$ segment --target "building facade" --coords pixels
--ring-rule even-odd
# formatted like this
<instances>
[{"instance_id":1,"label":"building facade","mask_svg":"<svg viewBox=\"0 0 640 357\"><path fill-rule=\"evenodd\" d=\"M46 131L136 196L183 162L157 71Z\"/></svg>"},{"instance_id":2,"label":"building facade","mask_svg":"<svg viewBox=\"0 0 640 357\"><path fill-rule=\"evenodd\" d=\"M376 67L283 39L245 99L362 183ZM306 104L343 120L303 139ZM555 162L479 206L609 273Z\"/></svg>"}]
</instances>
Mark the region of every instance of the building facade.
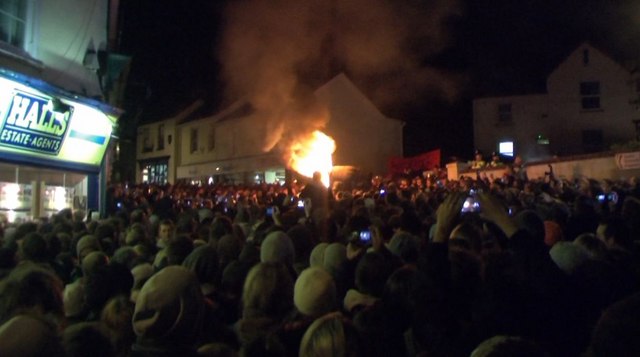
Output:
<instances>
[{"instance_id":1,"label":"building facade","mask_svg":"<svg viewBox=\"0 0 640 357\"><path fill-rule=\"evenodd\" d=\"M476 147L486 152L498 151L508 155L519 154L528 159L543 159L553 155L569 155L595 152L607 150L614 144L624 143L636 138L636 127L633 121L639 118L637 100L639 92L634 73L615 61L609 56L588 43L583 43L570 54L547 78L546 93L529 95L482 98L473 100L474 140Z\"/></svg>"},{"instance_id":2,"label":"building facade","mask_svg":"<svg viewBox=\"0 0 640 357\"><path fill-rule=\"evenodd\" d=\"M229 182L239 183L256 182L284 182L286 169L285 156L276 148L265 152L264 148L269 146L269 133L273 130L247 101L238 101L226 109L212 116L189 118L195 108L186 109L179 118L172 118L141 126L138 132L138 182L173 183L179 180L196 183ZM334 165L353 166L366 173L386 173L388 160L392 157L402 156L402 121L385 117L355 86L345 75L340 74L315 91L316 100L328 110L329 118L323 131L336 141L336 150L333 155ZM175 128L175 139L172 148L164 151L156 149L144 151L145 133L149 133L148 144L157 141L158 129L161 125ZM145 176L146 163L154 160L168 163L166 178Z\"/></svg>"},{"instance_id":3,"label":"building facade","mask_svg":"<svg viewBox=\"0 0 640 357\"><path fill-rule=\"evenodd\" d=\"M109 16L117 16L118 1L99 0L80 2L72 0L48 1L40 0L0 1L0 211L11 219L35 219L52 214L64 208L99 211L105 202L106 170L105 156L110 147L112 131L121 112L108 100L117 98L117 90L124 81L120 76L125 66L110 74L108 65L116 59L108 54L109 32Z\"/></svg>"}]
</instances>

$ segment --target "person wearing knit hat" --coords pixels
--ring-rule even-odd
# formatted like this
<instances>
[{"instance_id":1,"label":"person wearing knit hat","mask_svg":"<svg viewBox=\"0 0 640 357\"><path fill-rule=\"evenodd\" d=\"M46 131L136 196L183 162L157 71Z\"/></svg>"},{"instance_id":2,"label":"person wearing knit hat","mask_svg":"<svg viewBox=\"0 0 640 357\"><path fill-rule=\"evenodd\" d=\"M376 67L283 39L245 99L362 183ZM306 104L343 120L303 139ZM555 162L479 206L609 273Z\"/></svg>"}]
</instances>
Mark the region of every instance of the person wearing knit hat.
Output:
<instances>
[{"instance_id":1,"label":"person wearing knit hat","mask_svg":"<svg viewBox=\"0 0 640 357\"><path fill-rule=\"evenodd\" d=\"M44 356L60 357L65 356L64 350L57 336L55 327L43 320L32 316L23 315L19 315L12 318L0 326L0 354L5 357Z\"/></svg>"},{"instance_id":2,"label":"person wearing knit hat","mask_svg":"<svg viewBox=\"0 0 640 357\"><path fill-rule=\"evenodd\" d=\"M331 275L324 270L318 267L312 267L304 270L296 280L294 288L294 304L300 313L310 317L318 317L327 313L333 311L337 308L336 287Z\"/></svg>"},{"instance_id":3,"label":"person wearing knit hat","mask_svg":"<svg viewBox=\"0 0 640 357\"><path fill-rule=\"evenodd\" d=\"M226 234L219 239L216 249L220 269L223 270L231 262L238 259L239 255L242 250L242 243L237 237L232 234Z\"/></svg>"},{"instance_id":4,"label":"person wearing knit hat","mask_svg":"<svg viewBox=\"0 0 640 357\"><path fill-rule=\"evenodd\" d=\"M584 263L589 259L589 255L586 249L579 245L572 242L561 241L557 243L550 249L549 253L553 261L562 271L568 275L572 274Z\"/></svg>"},{"instance_id":5,"label":"person wearing knit hat","mask_svg":"<svg viewBox=\"0 0 640 357\"><path fill-rule=\"evenodd\" d=\"M388 248L391 253L401 259L403 263L407 263L411 264L417 262L419 255L419 243L417 238L413 235L407 232L399 231L392 237L388 245Z\"/></svg>"},{"instance_id":6,"label":"person wearing knit hat","mask_svg":"<svg viewBox=\"0 0 640 357\"><path fill-rule=\"evenodd\" d=\"M133 277L134 284L130 295L130 301L135 303L140 290L145 282L154 274L154 269L152 265L148 263L143 263L137 265L131 269L131 273Z\"/></svg>"},{"instance_id":7,"label":"person wearing knit hat","mask_svg":"<svg viewBox=\"0 0 640 357\"><path fill-rule=\"evenodd\" d=\"M81 262L85 256L94 251L102 251L101 246L96 236L90 235L86 235L79 239L76 245L76 251L79 262Z\"/></svg>"},{"instance_id":8,"label":"person wearing knit hat","mask_svg":"<svg viewBox=\"0 0 640 357\"><path fill-rule=\"evenodd\" d=\"M129 246L124 246L117 249L114 253L112 257L111 261L124 265L131 269L136 265L137 265L140 260L140 255L136 252L134 248Z\"/></svg>"},{"instance_id":9,"label":"person wearing knit hat","mask_svg":"<svg viewBox=\"0 0 640 357\"><path fill-rule=\"evenodd\" d=\"M324 259L325 251L329 243L323 242L318 244L312 249L309 259L309 266L312 267L322 267L324 264Z\"/></svg>"},{"instance_id":10,"label":"person wearing knit hat","mask_svg":"<svg viewBox=\"0 0 640 357\"><path fill-rule=\"evenodd\" d=\"M280 262L285 264L292 268L295 257L295 252L293 244L287 234L281 231L274 231L267 235L260 248L260 262Z\"/></svg>"},{"instance_id":11,"label":"person wearing knit hat","mask_svg":"<svg viewBox=\"0 0 640 357\"><path fill-rule=\"evenodd\" d=\"M133 347L133 351L142 354L151 352L164 355L195 355L195 342L201 331L205 309L205 302L195 274L182 266L168 266L154 275L145 283L138 296L132 320L134 332L137 336L137 340Z\"/></svg>"},{"instance_id":12,"label":"person wearing knit hat","mask_svg":"<svg viewBox=\"0 0 640 357\"><path fill-rule=\"evenodd\" d=\"M197 248L190 254L186 257L182 265L195 273L200 284L203 295L208 297L213 295L216 289L216 281L218 277L219 269L219 258L215 248L208 245L204 245ZM222 245L218 245L219 250Z\"/></svg>"},{"instance_id":13,"label":"person wearing knit hat","mask_svg":"<svg viewBox=\"0 0 640 357\"><path fill-rule=\"evenodd\" d=\"M347 255L346 246L340 243L330 243L326 248L324 253L324 257L323 266L331 275L335 277L339 273L342 268L343 263L347 260Z\"/></svg>"},{"instance_id":14,"label":"person wearing knit hat","mask_svg":"<svg viewBox=\"0 0 640 357\"><path fill-rule=\"evenodd\" d=\"M90 275L100 268L105 267L109 264L109 259L107 255L102 252L95 251L90 253L86 256L82 262L81 266L84 277Z\"/></svg>"},{"instance_id":15,"label":"person wearing knit hat","mask_svg":"<svg viewBox=\"0 0 640 357\"><path fill-rule=\"evenodd\" d=\"M73 319L77 317L79 318L83 312L85 308L85 293L84 284L80 278L72 283L66 285L64 289L63 296L63 300L65 316L68 319Z\"/></svg>"},{"instance_id":16,"label":"person wearing knit hat","mask_svg":"<svg viewBox=\"0 0 640 357\"><path fill-rule=\"evenodd\" d=\"M65 316L71 321L78 321L83 319L87 312L87 308L86 297L87 293L86 288L86 277L92 274L98 270L107 266L109 261L107 256L103 253L99 251L93 251L86 255L81 264L81 268L83 276L64 287L63 297Z\"/></svg>"}]
</instances>

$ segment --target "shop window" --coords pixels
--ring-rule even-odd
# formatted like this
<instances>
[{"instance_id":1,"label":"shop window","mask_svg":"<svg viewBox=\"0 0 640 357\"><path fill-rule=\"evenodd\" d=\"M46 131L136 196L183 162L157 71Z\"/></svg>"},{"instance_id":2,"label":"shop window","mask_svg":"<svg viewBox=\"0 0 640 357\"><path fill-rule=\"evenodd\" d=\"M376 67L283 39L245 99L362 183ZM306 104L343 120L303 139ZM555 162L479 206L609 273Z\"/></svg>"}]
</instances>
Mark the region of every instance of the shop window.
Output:
<instances>
[{"instance_id":1,"label":"shop window","mask_svg":"<svg viewBox=\"0 0 640 357\"><path fill-rule=\"evenodd\" d=\"M157 145L157 149L160 150L164 150L165 145L165 141L164 124L160 124L158 127Z\"/></svg>"},{"instance_id":2,"label":"shop window","mask_svg":"<svg viewBox=\"0 0 640 357\"><path fill-rule=\"evenodd\" d=\"M167 163L153 163L145 165L142 170L142 181L145 183L166 184L168 181L168 167Z\"/></svg>"},{"instance_id":3,"label":"shop window","mask_svg":"<svg viewBox=\"0 0 640 357\"><path fill-rule=\"evenodd\" d=\"M583 110L596 110L601 108L600 99L600 81L587 81L585 82L581 82L580 84L581 106Z\"/></svg>"}]
</instances>

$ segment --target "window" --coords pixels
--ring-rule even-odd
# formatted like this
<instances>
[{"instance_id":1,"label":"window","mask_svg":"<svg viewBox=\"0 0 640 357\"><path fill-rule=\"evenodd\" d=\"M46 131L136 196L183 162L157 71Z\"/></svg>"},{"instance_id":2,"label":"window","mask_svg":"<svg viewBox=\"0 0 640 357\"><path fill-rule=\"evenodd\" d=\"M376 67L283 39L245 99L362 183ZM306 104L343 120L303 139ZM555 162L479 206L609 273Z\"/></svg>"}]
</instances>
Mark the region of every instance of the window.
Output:
<instances>
[{"instance_id":1,"label":"window","mask_svg":"<svg viewBox=\"0 0 640 357\"><path fill-rule=\"evenodd\" d=\"M505 141L499 143L499 153L506 156L513 157L514 153L514 146L513 141Z\"/></svg>"},{"instance_id":2,"label":"window","mask_svg":"<svg viewBox=\"0 0 640 357\"><path fill-rule=\"evenodd\" d=\"M151 139L150 133L150 129L148 128L142 128L141 130L142 146L142 152L149 152L153 151L153 143Z\"/></svg>"},{"instance_id":3,"label":"window","mask_svg":"<svg viewBox=\"0 0 640 357\"><path fill-rule=\"evenodd\" d=\"M582 109L589 110L600 109L600 83L597 81L589 81L587 82L581 82L580 87L581 103Z\"/></svg>"},{"instance_id":4,"label":"window","mask_svg":"<svg viewBox=\"0 0 640 357\"><path fill-rule=\"evenodd\" d=\"M157 149L159 150L163 150L165 146L164 143L165 143L164 124L160 124L158 127L157 145Z\"/></svg>"},{"instance_id":5,"label":"window","mask_svg":"<svg viewBox=\"0 0 640 357\"><path fill-rule=\"evenodd\" d=\"M212 126L210 129L209 133L208 142L208 151L212 151L215 149L216 141L216 130L215 126Z\"/></svg>"},{"instance_id":6,"label":"window","mask_svg":"<svg viewBox=\"0 0 640 357\"><path fill-rule=\"evenodd\" d=\"M142 171L142 179L143 183L147 183L166 184L168 181L168 164L165 162L155 162L144 165Z\"/></svg>"},{"instance_id":7,"label":"window","mask_svg":"<svg viewBox=\"0 0 640 357\"><path fill-rule=\"evenodd\" d=\"M198 150L198 132L196 128L191 128L190 133L190 152L193 153L197 152Z\"/></svg>"},{"instance_id":8,"label":"window","mask_svg":"<svg viewBox=\"0 0 640 357\"><path fill-rule=\"evenodd\" d=\"M20 0L0 0L0 40L17 47L24 49L27 35L27 25L28 1Z\"/></svg>"},{"instance_id":9,"label":"window","mask_svg":"<svg viewBox=\"0 0 640 357\"><path fill-rule=\"evenodd\" d=\"M498 105L498 120L500 123L504 123L511 122L513 118L512 117L512 107L511 103L504 103Z\"/></svg>"}]
</instances>

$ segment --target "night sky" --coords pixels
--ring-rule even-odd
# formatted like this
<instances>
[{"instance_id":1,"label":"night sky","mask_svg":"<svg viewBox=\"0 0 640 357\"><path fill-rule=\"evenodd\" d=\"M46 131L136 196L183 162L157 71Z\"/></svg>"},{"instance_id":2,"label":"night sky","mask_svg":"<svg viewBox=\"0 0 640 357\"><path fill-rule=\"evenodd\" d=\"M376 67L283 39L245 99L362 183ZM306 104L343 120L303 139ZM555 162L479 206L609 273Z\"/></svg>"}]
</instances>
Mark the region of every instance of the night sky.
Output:
<instances>
[{"instance_id":1,"label":"night sky","mask_svg":"<svg viewBox=\"0 0 640 357\"><path fill-rule=\"evenodd\" d=\"M543 92L547 75L585 39L621 61L638 58L640 38L640 6L629 0L562 0L558 1L510 0L425 1L415 0L284 1L280 0L204 1L135 0L121 2L121 31L118 51L133 56L124 121L143 122L164 119L198 98L206 98L213 113L227 105L244 90L268 91L268 85L259 81L263 74L274 68L275 75L295 79L290 91L316 87L343 70L386 115L406 121L405 140L405 157L441 147L446 160L450 155L470 159L472 151L471 99L484 96ZM291 52L287 40L305 51L279 60L277 54ZM352 4L337 11L327 10L325 4ZM390 54L387 59L378 59L377 49ZM304 6L316 7L308 14ZM258 57L256 67L250 64Z\"/></svg>"}]
</instances>

